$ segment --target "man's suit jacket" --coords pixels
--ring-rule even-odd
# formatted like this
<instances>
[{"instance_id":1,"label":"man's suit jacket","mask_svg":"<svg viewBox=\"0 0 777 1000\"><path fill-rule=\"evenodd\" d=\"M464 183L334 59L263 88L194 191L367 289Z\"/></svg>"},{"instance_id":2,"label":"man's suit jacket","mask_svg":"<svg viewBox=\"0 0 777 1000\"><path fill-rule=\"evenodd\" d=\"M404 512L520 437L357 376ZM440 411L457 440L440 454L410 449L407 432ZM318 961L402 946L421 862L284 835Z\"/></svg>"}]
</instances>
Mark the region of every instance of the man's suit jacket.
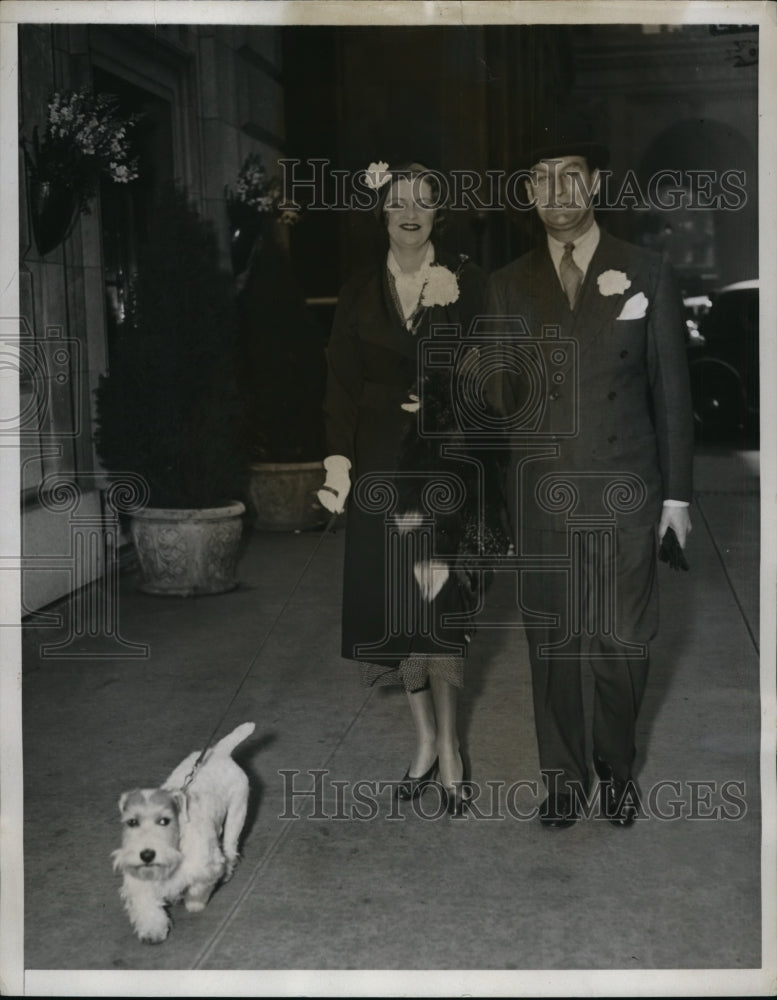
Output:
<instances>
[{"instance_id":1,"label":"man's suit jacket","mask_svg":"<svg viewBox=\"0 0 777 1000\"><path fill-rule=\"evenodd\" d=\"M617 239L602 231L573 313L554 268L546 243L491 275L487 295L488 315L523 318L524 335L504 342L510 357L502 377L501 407L506 414L520 414L511 433L516 433L511 479L516 523L513 527L548 528L565 532L569 517L605 517L626 528L655 525L664 499L691 501L693 428L681 297L671 268L659 254ZM628 300L633 318L618 318ZM525 366L520 359L521 350L528 351Z\"/></svg>"}]
</instances>

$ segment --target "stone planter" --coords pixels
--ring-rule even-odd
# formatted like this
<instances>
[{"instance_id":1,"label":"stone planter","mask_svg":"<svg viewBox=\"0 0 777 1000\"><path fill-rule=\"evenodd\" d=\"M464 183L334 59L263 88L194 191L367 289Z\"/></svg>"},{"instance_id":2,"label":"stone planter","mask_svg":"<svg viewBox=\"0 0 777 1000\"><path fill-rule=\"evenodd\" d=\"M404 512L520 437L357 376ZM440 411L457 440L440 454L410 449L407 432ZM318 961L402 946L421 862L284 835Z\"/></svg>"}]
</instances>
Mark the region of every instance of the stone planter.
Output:
<instances>
[{"instance_id":1,"label":"stone planter","mask_svg":"<svg viewBox=\"0 0 777 1000\"><path fill-rule=\"evenodd\" d=\"M255 463L251 464L250 495L256 514L255 527L260 530L280 531L299 530L309 530L324 525L330 516L318 503L315 496L324 481L325 473L321 462L302 462L298 463Z\"/></svg>"},{"instance_id":2,"label":"stone planter","mask_svg":"<svg viewBox=\"0 0 777 1000\"><path fill-rule=\"evenodd\" d=\"M246 510L242 503L236 502L225 507L202 509L160 509L147 507L132 514L131 531L144 579L140 589L151 594L175 596L188 596L218 594L232 590L237 584L235 576L237 552L243 529L242 516Z\"/></svg>"}]
</instances>

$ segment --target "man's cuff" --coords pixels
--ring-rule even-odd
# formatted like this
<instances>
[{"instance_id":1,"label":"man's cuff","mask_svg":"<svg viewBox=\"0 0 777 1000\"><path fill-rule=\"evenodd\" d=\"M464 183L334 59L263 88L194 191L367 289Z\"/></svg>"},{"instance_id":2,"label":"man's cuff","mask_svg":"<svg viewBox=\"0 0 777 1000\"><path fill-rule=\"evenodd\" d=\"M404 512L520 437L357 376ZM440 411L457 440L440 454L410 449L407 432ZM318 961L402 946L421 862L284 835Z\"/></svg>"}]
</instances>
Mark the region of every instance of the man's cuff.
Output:
<instances>
[{"instance_id":1,"label":"man's cuff","mask_svg":"<svg viewBox=\"0 0 777 1000\"><path fill-rule=\"evenodd\" d=\"M663 501L663 506L668 507L688 507L690 502L684 501L670 499L667 499Z\"/></svg>"}]
</instances>

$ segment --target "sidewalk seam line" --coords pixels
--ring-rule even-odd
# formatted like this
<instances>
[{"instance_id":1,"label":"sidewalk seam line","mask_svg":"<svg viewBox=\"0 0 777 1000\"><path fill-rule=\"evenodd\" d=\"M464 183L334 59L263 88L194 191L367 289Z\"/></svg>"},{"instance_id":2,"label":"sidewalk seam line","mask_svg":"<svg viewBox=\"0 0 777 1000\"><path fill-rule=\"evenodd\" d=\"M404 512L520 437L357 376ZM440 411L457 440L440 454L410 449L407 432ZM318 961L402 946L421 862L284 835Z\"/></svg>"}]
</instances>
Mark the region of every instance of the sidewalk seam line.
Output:
<instances>
[{"instance_id":1,"label":"sidewalk seam line","mask_svg":"<svg viewBox=\"0 0 777 1000\"><path fill-rule=\"evenodd\" d=\"M261 857L257 862L239 895L214 931L208 943L201 951L191 969L199 969L210 956L219 943L237 915L237 911L248 894L253 888L262 871L278 851L293 828L291 819L267 847ZM319 769L325 769L344 742L350 732L363 713L373 694L373 689L369 689L361 705L321 765Z\"/></svg>"},{"instance_id":2,"label":"sidewalk seam line","mask_svg":"<svg viewBox=\"0 0 777 1000\"><path fill-rule=\"evenodd\" d=\"M253 888L263 869L276 853L289 834L292 828L290 820L268 846L256 863L244 887L211 936L209 941L201 950L191 967L195 970L200 968L220 942L235 917L240 906L247 895ZM323 532L304 565L293 588L261 642L222 717L223 720L244 684L261 652L287 608L310 565L320 548L326 533ZM342 745L356 723L362 715L375 690L370 688L353 717L323 762L320 768L325 769Z\"/></svg>"},{"instance_id":3,"label":"sidewalk seam line","mask_svg":"<svg viewBox=\"0 0 777 1000\"><path fill-rule=\"evenodd\" d=\"M322 532L321 536L315 544L299 574L294 586L269 627L249 663L242 677L209 737L205 747L210 746L218 731L236 700L262 651L298 589L303 578L322 543L326 533Z\"/></svg>"},{"instance_id":4,"label":"sidewalk seam line","mask_svg":"<svg viewBox=\"0 0 777 1000\"><path fill-rule=\"evenodd\" d=\"M728 570L723 554L718 545L700 500L700 494L696 494L696 506L704 523L727 582L756 653L760 660L760 648L735 586Z\"/></svg>"}]
</instances>

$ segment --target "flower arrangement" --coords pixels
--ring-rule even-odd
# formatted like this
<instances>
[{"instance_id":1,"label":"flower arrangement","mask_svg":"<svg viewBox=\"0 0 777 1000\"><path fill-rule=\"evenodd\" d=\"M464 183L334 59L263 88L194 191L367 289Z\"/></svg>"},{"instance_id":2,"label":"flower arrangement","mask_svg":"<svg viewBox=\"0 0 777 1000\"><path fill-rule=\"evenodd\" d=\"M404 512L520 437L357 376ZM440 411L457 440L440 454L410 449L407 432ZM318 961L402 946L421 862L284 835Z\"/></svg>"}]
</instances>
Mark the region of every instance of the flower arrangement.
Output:
<instances>
[{"instance_id":1,"label":"flower arrangement","mask_svg":"<svg viewBox=\"0 0 777 1000\"><path fill-rule=\"evenodd\" d=\"M254 253L258 250L264 228L263 223L265 219L275 220L287 226L295 225L300 219L301 205L285 198L280 178L268 176L260 155L252 152L246 158L239 171L234 189L225 186L226 209L230 228L230 248L233 271L236 276L244 276Z\"/></svg>"},{"instance_id":2,"label":"flower arrangement","mask_svg":"<svg viewBox=\"0 0 777 1000\"><path fill-rule=\"evenodd\" d=\"M137 158L132 158L128 133L137 123L139 115L123 116L119 114L117 96L107 93L95 94L88 88L54 93L48 104L48 115L43 139L39 139L37 127L33 130L33 147L30 151L23 139L22 144L30 160L30 173L32 180L38 183L57 183L74 191L80 213L89 214L89 202L96 194L101 174L105 174L115 183L128 183L138 177Z\"/></svg>"},{"instance_id":3,"label":"flower arrangement","mask_svg":"<svg viewBox=\"0 0 777 1000\"><path fill-rule=\"evenodd\" d=\"M228 208L248 208L261 215L272 213L284 224L292 225L299 221L300 206L294 202L284 200L280 178L268 176L260 155L256 153L248 155L239 171L234 191L226 186L225 191Z\"/></svg>"}]
</instances>

